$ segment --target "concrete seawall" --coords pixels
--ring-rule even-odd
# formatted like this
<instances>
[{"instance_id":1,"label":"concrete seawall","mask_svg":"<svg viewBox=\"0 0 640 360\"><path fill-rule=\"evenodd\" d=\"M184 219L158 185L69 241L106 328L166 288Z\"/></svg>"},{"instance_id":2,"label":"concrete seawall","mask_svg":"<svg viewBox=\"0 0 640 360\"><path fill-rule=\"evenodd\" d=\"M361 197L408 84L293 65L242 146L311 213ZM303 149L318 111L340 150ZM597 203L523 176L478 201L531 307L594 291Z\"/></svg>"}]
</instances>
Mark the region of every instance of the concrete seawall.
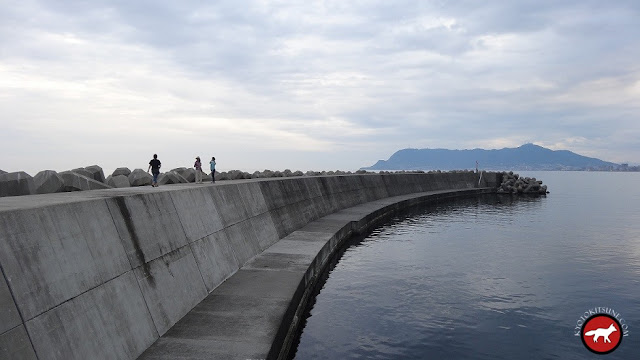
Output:
<instances>
[{"instance_id":1,"label":"concrete seawall","mask_svg":"<svg viewBox=\"0 0 640 360\"><path fill-rule=\"evenodd\" d=\"M409 194L448 189L469 189L478 187L478 176L472 173L359 175L231 181L213 185L175 185L158 188L137 188L100 190L77 193L39 195L0 199L0 359L26 358L53 359L133 359L140 355L224 281L277 242L313 221L344 209L382 199ZM485 175L482 186L495 186L495 176Z\"/></svg>"}]
</instances>

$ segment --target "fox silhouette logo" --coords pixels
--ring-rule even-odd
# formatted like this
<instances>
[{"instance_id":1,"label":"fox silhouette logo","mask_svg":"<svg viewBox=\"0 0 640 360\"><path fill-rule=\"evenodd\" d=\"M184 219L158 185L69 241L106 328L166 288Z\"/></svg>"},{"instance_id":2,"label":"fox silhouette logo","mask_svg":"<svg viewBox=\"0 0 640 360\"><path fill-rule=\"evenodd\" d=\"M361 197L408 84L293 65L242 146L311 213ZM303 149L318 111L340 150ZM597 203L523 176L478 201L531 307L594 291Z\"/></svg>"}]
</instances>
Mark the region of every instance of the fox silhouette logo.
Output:
<instances>
[{"instance_id":1,"label":"fox silhouette logo","mask_svg":"<svg viewBox=\"0 0 640 360\"><path fill-rule=\"evenodd\" d=\"M620 332L621 326L617 319L607 314L597 314L586 320L582 328L582 343L591 351L598 354L606 354L612 352L620 345L622 338Z\"/></svg>"},{"instance_id":2,"label":"fox silhouette logo","mask_svg":"<svg viewBox=\"0 0 640 360\"><path fill-rule=\"evenodd\" d=\"M597 343L599 337L604 337L604 342L612 343L611 342L610 338L609 340L609 335L613 332L617 331L614 324L613 323L607 328L597 328L599 329L589 331L585 333L585 336L594 336L593 338L593 342Z\"/></svg>"}]
</instances>

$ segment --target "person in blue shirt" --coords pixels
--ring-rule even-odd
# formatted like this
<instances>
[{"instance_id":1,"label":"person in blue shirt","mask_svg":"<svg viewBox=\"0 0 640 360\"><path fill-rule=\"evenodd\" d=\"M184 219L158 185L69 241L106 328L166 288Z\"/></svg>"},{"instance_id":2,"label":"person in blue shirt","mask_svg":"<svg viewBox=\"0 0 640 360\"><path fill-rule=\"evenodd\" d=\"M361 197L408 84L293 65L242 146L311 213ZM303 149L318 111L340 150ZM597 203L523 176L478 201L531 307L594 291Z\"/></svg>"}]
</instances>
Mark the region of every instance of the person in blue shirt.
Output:
<instances>
[{"instance_id":1,"label":"person in blue shirt","mask_svg":"<svg viewBox=\"0 0 640 360\"><path fill-rule=\"evenodd\" d=\"M212 178L212 183L215 183L215 167L216 163L215 161L215 157L212 157L210 163L211 176Z\"/></svg>"}]
</instances>

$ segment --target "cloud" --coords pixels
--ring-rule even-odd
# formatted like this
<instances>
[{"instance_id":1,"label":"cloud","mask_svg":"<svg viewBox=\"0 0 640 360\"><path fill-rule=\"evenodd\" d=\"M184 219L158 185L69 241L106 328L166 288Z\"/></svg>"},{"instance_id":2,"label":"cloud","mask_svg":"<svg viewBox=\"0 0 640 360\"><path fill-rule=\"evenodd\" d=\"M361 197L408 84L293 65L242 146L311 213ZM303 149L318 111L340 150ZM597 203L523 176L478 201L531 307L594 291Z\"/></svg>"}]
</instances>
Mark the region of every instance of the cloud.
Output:
<instances>
[{"instance_id":1,"label":"cloud","mask_svg":"<svg viewBox=\"0 0 640 360\"><path fill-rule=\"evenodd\" d=\"M406 146L458 148L513 146L531 142L596 154L607 160L638 162L640 151L634 140L640 130L637 120L640 90L640 48L637 23L640 7L636 2L556 1L372 1L363 2L325 1L212 1L25 1L0 4L0 125L3 129L0 148L7 155L0 160L0 168L35 172L47 166L61 170L92 162L108 167L145 165L149 153L163 151L166 160L181 163L195 154L217 153L224 163L258 169L267 162L273 168L353 169L368 165ZM36 156L26 154L48 154L46 162ZM26 143L32 150L16 150Z\"/></svg>"}]
</instances>

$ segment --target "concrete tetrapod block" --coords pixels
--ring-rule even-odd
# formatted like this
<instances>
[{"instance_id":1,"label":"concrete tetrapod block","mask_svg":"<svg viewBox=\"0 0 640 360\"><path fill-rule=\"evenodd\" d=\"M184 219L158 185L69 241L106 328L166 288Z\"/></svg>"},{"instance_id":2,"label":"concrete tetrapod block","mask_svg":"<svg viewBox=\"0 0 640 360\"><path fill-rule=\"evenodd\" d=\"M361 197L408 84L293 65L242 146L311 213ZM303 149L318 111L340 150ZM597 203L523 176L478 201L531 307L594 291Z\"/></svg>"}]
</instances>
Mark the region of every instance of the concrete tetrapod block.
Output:
<instances>
[{"instance_id":1,"label":"concrete tetrapod block","mask_svg":"<svg viewBox=\"0 0 640 360\"><path fill-rule=\"evenodd\" d=\"M241 171L239 170L229 170L231 171L227 172L227 177L228 175L229 179L236 180L248 178L251 178L249 174ZM247 175L248 175L248 177L244 176Z\"/></svg>"},{"instance_id":2,"label":"concrete tetrapod block","mask_svg":"<svg viewBox=\"0 0 640 360\"><path fill-rule=\"evenodd\" d=\"M127 175L131 174L131 170L129 168L125 167L119 167L121 168L117 168L112 174L112 176L116 176L120 175L129 176Z\"/></svg>"},{"instance_id":3,"label":"concrete tetrapod block","mask_svg":"<svg viewBox=\"0 0 640 360\"><path fill-rule=\"evenodd\" d=\"M93 179L93 174L89 171L84 168L75 168L77 169L72 169L71 172L87 177L91 179Z\"/></svg>"},{"instance_id":4,"label":"concrete tetrapod block","mask_svg":"<svg viewBox=\"0 0 640 360\"><path fill-rule=\"evenodd\" d=\"M2 174L0 176L0 197L9 196L13 196L28 195L35 194L35 185L33 179L28 173L22 172L17 172Z\"/></svg>"},{"instance_id":5,"label":"concrete tetrapod block","mask_svg":"<svg viewBox=\"0 0 640 360\"><path fill-rule=\"evenodd\" d=\"M151 185L153 180L152 176L148 173L145 171L141 169L135 169L128 177L130 185L133 187L136 186L140 186Z\"/></svg>"},{"instance_id":6,"label":"concrete tetrapod block","mask_svg":"<svg viewBox=\"0 0 640 360\"><path fill-rule=\"evenodd\" d=\"M187 182L194 182L195 180L195 169L193 168L186 168L183 167L179 168L175 168L170 171L175 172L187 180Z\"/></svg>"},{"instance_id":7,"label":"concrete tetrapod block","mask_svg":"<svg viewBox=\"0 0 640 360\"><path fill-rule=\"evenodd\" d=\"M180 174L190 183L195 182L196 174L196 173L195 169L191 168L189 168L184 171Z\"/></svg>"},{"instance_id":8,"label":"concrete tetrapod block","mask_svg":"<svg viewBox=\"0 0 640 360\"><path fill-rule=\"evenodd\" d=\"M187 176L187 171L188 169L184 167L178 167L180 168L175 168L170 171L173 172L180 175L180 176L184 178L189 182L189 181L186 176ZM193 180L192 181L193 183Z\"/></svg>"},{"instance_id":9,"label":"concrete tetrapod block","mask_svg":"<svg viewBox=\"0 0 640 360\"><path fill-rule=\"evenodd\" d=\"M82 191L86 190L107 189L111 188L111 186L104 184L93 179L79 174L75 172L69 171L65 171L58 174L63 178L65 186L64 189L66 191Z\"/></svg>"},{"instance_id":10,"label":"concrete tetrapod block","mask_svg":"<svg viewBox=\"0 0 640 360\"><path fill-rule=\"evenodd\" d=\"M160 185L175 184L174 179L176 179L168 174L170 173L162 173L158 175L157 184Z\"/></svg>"},{"instance_id":11,"label":"concrete tetrapod block","mask_svg":"<svg viewBox=\"0 0 640 360\"><path fill-rule=\"evenodd\" d=\"M118 175L114 176L109 176L106 181L107 184L115 188L119 188L130 187L130 185L128 177L124 175Z\"/></svg>"},{"instance_id":12,"label":"concrete tetrapod block","mask_svg":"<svg viewBox=\"0 0 640 360\"><path fill-rule=\"evenodd\" d=\"M158 185L172 184L187 183L188 181L178 173L173 171L168 171L170 172L163 173L159 175L158 180Z\"/></svg>"},{"instance_id":13,"label":"concrete tetrapod block","mask_svg":"<svg viewBox=\"0 0 640 360\"><path fill-rule=\"evenodd\" d=\"M65 186L63 178L55 171L51 170L45 170L40 172L34 177L34 181L37 194L42 194L62 192Z\"/></svg>"},{"instance_id":14,"label":"concrete tetrapod block","mask_svg":"<svg viewBox=\"0 0 640 360\"><path fill-rule=\"evenodd\" d=\"M180 182L181 183L188 183L189 181L179 173L171 171L173 172L170 172L176 176L176 177Z\"/></svg>"},{"instance_id":15,"label":"concrete tetrapod block","mask_svg":"<svg viewBox=\"0 0 640 360\"><path fill-rule=\"evenodd\" d=\"M96 165L92 165L84 168L84 169L90 173L91 173L93 179L100 182L105 183L105 178L103 170L100 166Z\"/></svg>"}]
</instances>

